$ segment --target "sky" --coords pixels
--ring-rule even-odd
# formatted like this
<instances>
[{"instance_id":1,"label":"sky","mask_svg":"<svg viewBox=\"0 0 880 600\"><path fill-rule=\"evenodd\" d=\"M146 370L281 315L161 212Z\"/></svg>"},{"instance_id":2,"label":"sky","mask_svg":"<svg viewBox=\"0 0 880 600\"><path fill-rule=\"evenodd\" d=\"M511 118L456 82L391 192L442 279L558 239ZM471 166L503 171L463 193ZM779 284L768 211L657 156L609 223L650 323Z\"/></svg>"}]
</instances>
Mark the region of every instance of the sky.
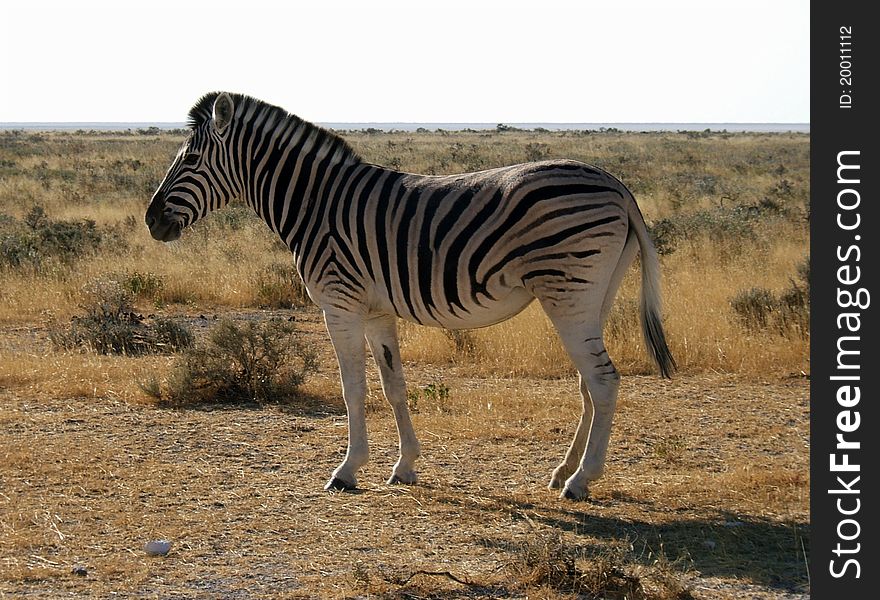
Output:
<instances>
[{"instance_id":1,"label":"sky","mask_svg":"<svg viewBox=\"0 0 880 600\"><path fill-rule=\"evenodd\" d=\"M137 2L6 0L0 6L2 73L0 77L0 121L182 122L197 99L208 91L225 90L253 95L315 122L485 122L489 123L752 122L809 123L809 0L668 1L644 0L590 1L534 0L354 1L270 2L263 0L158 0Z\"/></svg>"}]
</instances>

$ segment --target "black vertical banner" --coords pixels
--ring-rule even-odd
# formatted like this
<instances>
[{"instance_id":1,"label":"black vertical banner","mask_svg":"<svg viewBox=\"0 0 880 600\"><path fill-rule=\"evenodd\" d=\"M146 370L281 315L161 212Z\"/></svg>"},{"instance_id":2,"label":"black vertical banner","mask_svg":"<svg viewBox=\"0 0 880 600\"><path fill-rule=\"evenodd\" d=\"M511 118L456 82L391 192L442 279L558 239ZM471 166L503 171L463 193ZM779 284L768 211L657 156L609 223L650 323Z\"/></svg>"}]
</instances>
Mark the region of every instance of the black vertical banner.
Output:
<instances>
[{"instance_id":1,"label":"black vertical banner","mask_svg":"<svg viewBox=\"0 0 880 600\"><path fill-rule=\"evenodd\" d=\"M879 226L877 184L880 175L880 159L876 150L880 125L880 98L877 93L880 62L880 22L870 15L872 2L811 2L811 512L810 573L812 598L856 599L877 598L880 584L880 531L877 526L880 505L880 422L878 388L880 369L876 350L880 341L877 329L880 291L877 286Z\"/></svg>"}]
</instances>

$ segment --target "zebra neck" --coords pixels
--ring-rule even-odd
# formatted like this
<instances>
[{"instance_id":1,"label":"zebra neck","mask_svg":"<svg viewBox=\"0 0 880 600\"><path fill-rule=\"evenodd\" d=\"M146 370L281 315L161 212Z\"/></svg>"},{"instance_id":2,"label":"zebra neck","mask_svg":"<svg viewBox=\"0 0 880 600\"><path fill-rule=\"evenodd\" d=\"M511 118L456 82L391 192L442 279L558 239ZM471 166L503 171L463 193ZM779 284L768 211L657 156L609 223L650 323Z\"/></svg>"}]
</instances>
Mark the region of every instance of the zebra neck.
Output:
<instances>
[{"instance_id":1,"label":"zebra neck","mask_svg":"<svg viewBox=\"0 0 880 600\"><path fill-rule=\"evenodd\" d=\"M288 246L293 248L302 237L305 223L318 208L322 195L328 193L331 181L337 179L340 173L349 171L362 163L341 138L307 122L291 120L257 136L251 156L247 202L255 211Z\"/></svg>"}]
</instances>

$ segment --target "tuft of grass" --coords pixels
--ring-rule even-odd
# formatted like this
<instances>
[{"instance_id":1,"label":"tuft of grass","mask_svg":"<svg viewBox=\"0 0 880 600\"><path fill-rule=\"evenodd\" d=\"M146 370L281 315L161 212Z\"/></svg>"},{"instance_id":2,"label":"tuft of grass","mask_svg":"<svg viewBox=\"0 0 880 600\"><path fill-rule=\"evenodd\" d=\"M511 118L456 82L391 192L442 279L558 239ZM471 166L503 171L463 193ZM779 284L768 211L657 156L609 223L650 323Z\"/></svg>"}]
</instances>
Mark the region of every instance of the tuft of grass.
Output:
<instances>
[{"instance_id":1,"label":"tuft of grass","mask_svg":"<svg viewBox=\"0 0 880 600\"><path fill-rule=\"evenodd\" d=\"M631 567L627 567L619 552L609 551L591 556L581 548L565 543L557 531L536 536L513 548L513 555L507 567L517 581L527 588L550 588L558 592L582 595L592 598L600 598L636 600L692 600L692 594L681 582L680 574L674 572L668 561L656 561L650 572L636 574Z\"/></svg>"},{"instance_id":2,"label":"tuft of grass","mask_svg":"<svg viewBox=\"0 0 880 600\"><path fill-rule=\"evenodd\" d=\"M426 385L421 388L410 388L407 393L407 401L409 409L413 412L419 412L422 400L429 404L438 412L445 413L451 410L450 398L451 394L450 388L443 381L436 381Z\"/></svg>"},{"instance_id":3,"label":"tuft of grass","mask_svg":"<svg viewBox=\"0 0 880 600\"><path fill-rule=\"evenodd\" d=\"M469 330L460 330L442 329L443 335L452 343L455 355L460 359L466 359L475 355L477 348L477 342L473 333Z\"/></svg>"},{"instance_id":4,"label":"tuft of grass","mask_svg":"<svg viewBox=\"0 0 880 600\"><path fill-rule=\"evenodd\" d=\"M293 264L275 262L270 264L257 274L255 279L256 297L256 303L260 308L283 309L290 309L310 305L311 301L305 288Z\"/></svg>"},{"instance_id":5,"label":"tuft of grass","mask_svg":"<svg viewBox=\"0 0 880 600\"><path fill-rule=\"evenodd\" d=\"M135 270L131 271L127 271L115 277L123 288L135 298L145 299L154 301L158 299L165 287L165 282L162 276L150 271L144 271Z\"/></svg>"},{"instance_id":6,"label":"tuft of grass","mask_svg":"<svg viewBox=\"0 0 880 600\"><path fill-rule=\"evenodd\" d=\"M770 290L760 287L753 287L738 293L730 302L742 325L748 329L763 329L767 327L770 321L772 313L777 310L777 300Z\"/></svg>"},{"instance_id":7,"label":"tuft of grass","mask_svg":"<svg viewBox=\"0 0 880 600\"><path fill-rule=\"evenodd\" d=\"M144 392L166 405L177 406L206 402L239 403L257 402L261 403L290 401L298 395L300 387L318 367L316 352L304 345L294 324L277 318L263 322L250 321L240 324L230 320L223 320L211 329L203 343L192 346L181 357L179 363L162 387L153 376L141 386Z\"/></svg>"},{"instance_id":8,"label":"tuft of grass","mask_svg":"<svg viewBox=\"0 0 880 600\"><path fill-rule=\"evenodd\" d=\"M133 310L131 293L114 279L102 278L91 283L83 292L86 299L81 305L84 314L73 317L67 327L55 326L50 331L50 338L55 346L62 349L87 349L98 354L117 354L136 356L153 353L163 353L176 352L193 344L193 336L188 327L167 319L159 319L149 322Z\"/></svg>"},{"instance_id":9,"label":"tuft of grass","mask_svg":"<svg viewBox=\"0 0 880 600\"><path fill-rule=\"evenodd\" d=\"M795 335L805 340L809 335L810 306L809 291L809 260L804 258L797 266L797 279L790 279L787 287L777 295L765 288L755 287L737 293L730 301L731 307L736 314L741 326L750 331L760 331L771 328L783 335Z\"/></svg>"},{"instance_id":10,"label":"tuft of grass","mask_svg":"<svg viewBox=\"0 0 880 600\"><path fill-rule=\"evenodd\" d=\"M808 371L809 316L806 281L791 275L808 242L809 136L784 134L734 134L707 131L628 134L612 130L556 132L503 129L499 132L346 132L345 137L366 160L412 172L444 174L557 156L577 159L609 170L632 188L661 248L667 338L683 373L736 372L755 375ZM182 133L0 133L0 321L22 323L38 321L48 311L66 318L77 312L80 286L105 272L125 274L135 300L162 305L185 304L185 310L205 312L220 307L298 308L299 280L290 266L290 253L247 206L232 205L199 222L172 246L153 242L143 224L143 205L182 141ZM543 311L534 306L512 321L448 338L442 331L408 324L400 329L406 360L453 365L479 375L561 377L575 373ZM642 347L637 312L629 309L638 298L638 277L634 268L622 287L607 329L609 353L622 374L655 372ZM772 291L778 303L767 327L745 329L729 301L752 286Z\"/></svg>"},{"instance_id":11,"label":"tuft of grass","mask_svg":"<svg viewBox=\"0 0 880 600\"><path fill-rule=\"evenodd\" d=\"M687 445L685 437L677 434L663 439L656 443L653 447L653 452L655 456L670 464L680 463L687 450Z\"/></svg>"}]
</instances>

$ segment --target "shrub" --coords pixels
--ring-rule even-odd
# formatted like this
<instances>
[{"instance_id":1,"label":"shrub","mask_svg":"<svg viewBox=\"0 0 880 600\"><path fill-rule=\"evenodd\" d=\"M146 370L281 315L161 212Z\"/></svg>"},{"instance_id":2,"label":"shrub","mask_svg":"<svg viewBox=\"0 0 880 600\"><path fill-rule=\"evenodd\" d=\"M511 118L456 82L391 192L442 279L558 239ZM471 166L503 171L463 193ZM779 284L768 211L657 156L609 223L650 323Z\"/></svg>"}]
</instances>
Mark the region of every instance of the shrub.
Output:
<instances>
[{"instance_id":1,"label":"shrub","mask_svg":"<svg viewBox=\"0 0 880 600\"><path fill-rule=\"evenodd\" d=\"M0 266L16 268L34 264L39 262L38 240L35 236L27 232L19 231L15 224L3 226L0 224L0 260Z\"/></svg>"},{"instance_id":2,"label":"shrub","mask_svg":"<svg viewBox=\"0 0 880 600\"><path fill-rule=\"evenodd\" d=\"M108 235L108 231L100 230L94 221L87 219L72 221L51 221L41 206L35 205L26 215L22 221L6 216L0 222L0 265L14 268L27 267L39 268L46 262L53 259L67 265L83 257L92 255L101 247Z\"/></svg>"},{"instance_id":3,"label":"shrub","mask_svg":"<svg viewBox=\"0 0 880 600\"><path fill-rule=\"evenodd\" d=\"M674 253L684 241L707 237L718 243L724 243L733 248L743 249L747 242L755 240L754 222L763 214L759 207L736 206L732 208L717 208L677 214L658 221L648 228L658 253L662 255Z\"/></svg>"},{"instance_id":4,"label":"shrub","mask_svg":"<svg viewBox=\"0 0 880 600\"><path fill-rule=\"evenodd\" d=\"M469 330L458 330L442 329L443 335L453 344L455 355L461 358L471 358L476 354L477 346L476 340L473 333Z\"/></svg>"},{"instance_id":5,"label":"shrub","mask_svg":"<svg viewBox=\"0 0 880 600\"><path fill-rule=\"evenodd\" d=\"M530 162L540 161L546 159L550 154L550 148L546 143L534 142L530 142L525 145L525 152L526 160Z\"/></svg>"},{"instance_id":6,"label":"shrub","mask_svg":"<svg viewBox=\"0 0 880 600\"><path fill-rule=\"evenodd\" d=\"M262 323L251 321L240 324L227 320L219 322L209 333L205 341L188 349L162 389L152 380L141 388L165 404L177 406L198 402L215 401L228 403L247 402L266 402L290 400L296 396L299 388L309 375L317 370L317 353L304 345L295 326L290 322L273 319Z\"/></svg>"},{"instance_id":7,"label":"shrub","mask_svg":"<svg viewBox=\"0 0 880 600\"><path fill-rule=\"evenodd\" d=\"M91 283L84 291L86 301L80 306L86 311L84 315L73 317L67 328L55 327L50 331L50 338L57 347L65 349L84 348L99 354L119 354L134 356L147 354L175 352L192 345L193 335L187 327L167 319L146 320L132 309L130 292L114 279L104 278Z\"/></svg>"},{"instance_id":8,"label":"shrub","mask_svg":"<svg viewBox=\"0 0 880 600\"><path fill-rule=\"evenodd\" d=\"M668 562L662 553L651 569L629 567L622 552L617 549L596 554L563 541L558 532L549 532L530 537L520 544L510 546L512 556L506 567L516 581L528 588L549 588L567 594L575 594L579 597L592 598L625 598L639 600L655 599L674 600L694 600L691 591L680 583L681 577L675 570L679 565Z\"/></svg>"},{"instance_id":9,"label":"shrub","mask_svg":"<svg viewBox=\"0 0 880 600\"><path fill-rule=\"evenodd\" d=\"M115 276L120 285L135 298L141 298L151 300L156 300L164 288L165 284L164 279L160 276L151 272L141 272L136 270L129 272L125 272Z\"/></svg>"},{"instance_id":10,"label":"shrub","mask_svg":"<svg viewBox=\"0 0 880 600\"><path fill-rule=\"evenodd\" d=\"M203 228L207 228L211 230L216 229L223 231L237 231L242 229L249 224L257 224L261 221L250 207L238 204L234 204L223 209L211 213L210 218L204 220L199 224Z\"/></svg>"},{"instance_id":11,"label":"shrub","mask_svg":"<svg viewBox=\"0 0 880 600\"><path fill-rule=\"evenodd\" d=\"M790 280L789 287L782 292L779 298L779 302L781 314L781 329L786 330L792 330L798 333L803 339L809 335L810 321L809 273L809 257L804 257L796 269L797 279Z\"/></svg>"},{"instance_id":12,"label":"shrub","mask_svg":"<svg viewBox=\"0 0 880 600\"><path fill-rule=\"evenodd\" d=\"M748 329L764 329L768 326L772 313L778 309L778 303L773 293L765 288L755 287L739 292L730 302L732 307L744 327Z\"/></svg>"},{"instance_id":13,"label":"shrub","mask_svg":"<svg viewBox=\"0 0 880 600\"><path fill-rule=\"evenodd\" d=\"M304 285L293 264L287 263L273 263L256 276L256 299L258 306L264 308L287 309L299 306L305 306L311 303L310 299Z\"/></svg>"},{"instance_id":14,"label":"shrub","mask_svg":"<svg viewBox=\"0 0 880 600\"><path fill-rule=\"evenodd\" d=\"M420 408L420 401L423 397L426 402L430 402L437 411L442 413L449 412L450 408L450 388L440 380L429 384L420 389L409 389L407 393L407 400L408 408L414 413L419 412Z\"/></svg>"},{"instance_id":15,"label":"shrub","mask_svg":"<svg viewBox=\"0 0 880 600\"><path fill-rule=\"evenodd\" d=\"M753 288L741 292L731 299L730 303L740 322L747 329L763 330L773 326L782 335L795 334L805 339L809 334L810 311L809 288L809 259L805 257L797 267L797 279L791 279L789 285L778 296L765 288Z\"/></svg>"}]
</instances>

